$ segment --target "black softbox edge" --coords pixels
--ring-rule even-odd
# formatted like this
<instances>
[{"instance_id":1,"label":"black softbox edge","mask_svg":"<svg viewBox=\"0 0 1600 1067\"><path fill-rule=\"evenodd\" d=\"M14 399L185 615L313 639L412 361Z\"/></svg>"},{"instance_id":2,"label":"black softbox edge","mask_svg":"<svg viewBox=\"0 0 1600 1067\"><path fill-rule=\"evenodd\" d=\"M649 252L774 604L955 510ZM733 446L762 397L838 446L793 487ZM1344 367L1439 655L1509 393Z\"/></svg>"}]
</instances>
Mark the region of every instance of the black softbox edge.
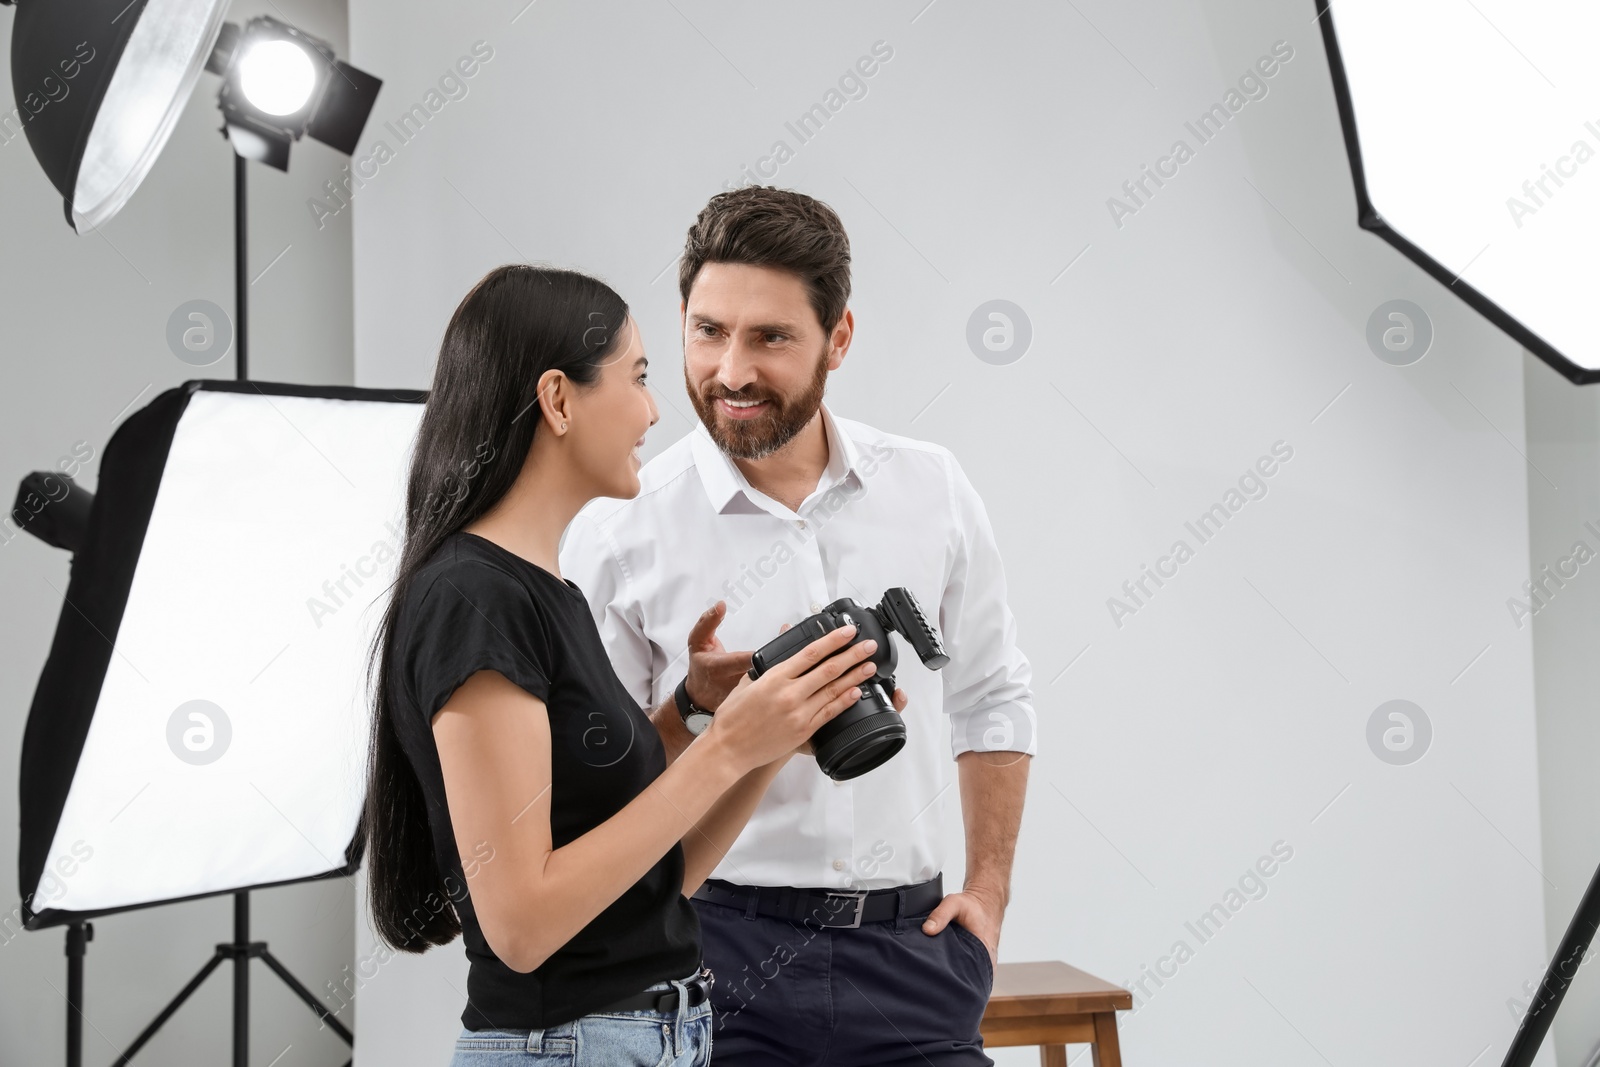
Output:
<instances>
[{"instance_id":1,"label":"black softbox edge","mask_svg":"<svg viewBox=\"0 0 1600 1067\"><path fill-rule=\"evenodd\" d=\"M1353 105L1331 14L1331 0L1315 0L1353 181L1359 225L1379 236L1508 335L1576 385L1600 382L1600 369L1590 369L1577 364L1486 295L1476 289L1390 226L1375 209L1368 194Z\"/></svg>"},{"instance_id":2,"label":"black softbox edge","mask_svg":"<svg viewBox=\"0 0 1600 1067\"><path fill-rule=\"evenodd\" d=\"M72 558L68 587L51 646L30 707L20 752L18 877L20 895L39 885L98 701L175 432L194 392L201 390L360 401L418 403L426 401L426 391L192 379L162 393L122 422L105 445L83 549ZM343 867L313 876L91 911L33 910L25 899L20 909L25 929L33 930L148 907L252 889L351 875L358 868L362 851L359 829L346 849Z\"/></svg>"}]
</instances>

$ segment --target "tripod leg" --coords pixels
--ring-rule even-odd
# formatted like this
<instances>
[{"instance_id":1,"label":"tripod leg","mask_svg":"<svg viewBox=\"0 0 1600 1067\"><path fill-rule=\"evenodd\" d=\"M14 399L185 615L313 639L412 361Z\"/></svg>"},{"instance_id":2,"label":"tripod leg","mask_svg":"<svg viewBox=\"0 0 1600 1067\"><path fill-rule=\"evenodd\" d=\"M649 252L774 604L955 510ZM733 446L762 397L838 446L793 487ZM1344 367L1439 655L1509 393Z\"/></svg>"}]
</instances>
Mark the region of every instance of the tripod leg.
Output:
<instances>
[{"instance_id":1,"label":"tripod leg","mask_svg":"<svg viewBox=\"0 0 1600 1067\"><path fill-rule=\"evenodd\" d=\"M268 951L264 949L260 953L261 958L311 1009L318 1017L332 1029L348 1044L353 1045L353 1034L333 1017L333 1013L310 991L305 987Z\"/></svg>"},{"instance_id":2,"label":"tripod leg","mask_svg":"<svg viewBox=\"0 0 1600 1067\"><path fill-rule=\"evenodd\" d=\"M248 1067L249 1007L248 963L252 955L259 955L300 998L350 1046L354 1041L352 1032L332 1017L332 1013L269 952L265 942L249 943L249 891L235 892L235 915L234 942L217 945L215 954L185 987L114 1063L112 1067L124 1067L224 959L233 959L234 969L233 1067ZM69 1012L75 1010L81 999L81 971L82 941L92 937L92 927L88 927L87 936L74 923L68 934L69 976ZM81 1067L81 1049L73 1046L74 1020L69 1016L69 1067ZM78 968L78 978L71 977L74 966ZM81 1043L81 1025L77 1029ZM352 1067L353 1059L344 1066Z\"/></svg>"},{"instance_id":3,"label":"tripod leg","mask_svg":"<svg viewBox=\"0 0 1600 1067\"><path fill-rule=\"evenodd\" d=\"M173 1015L184 1002L221 963L226 956L220 948L213 956L190 981L114 1063L112 1067L124 1067L165 1022Z\"/></svg>"}]
</instances>

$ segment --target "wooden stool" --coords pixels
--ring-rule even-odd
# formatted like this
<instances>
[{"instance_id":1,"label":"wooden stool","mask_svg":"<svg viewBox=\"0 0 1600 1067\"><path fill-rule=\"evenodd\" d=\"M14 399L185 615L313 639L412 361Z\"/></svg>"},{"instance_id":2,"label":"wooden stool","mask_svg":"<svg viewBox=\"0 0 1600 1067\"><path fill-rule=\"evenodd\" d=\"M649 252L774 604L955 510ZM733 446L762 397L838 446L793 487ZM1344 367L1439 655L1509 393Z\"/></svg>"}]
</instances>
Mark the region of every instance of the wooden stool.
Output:
<instances>
[{"instance_id":1,"label":"wooden stool","mask_svg":"<svg viewBox=\"0 0 1600 1067\"><path fill-rule=\"evenodd\" d=\"M1066 1043L1091 1043L1093 1067L1122 1067L1115 1012L1132 1008L1132 993L1059 961L1001 963L997 968L993 989L980 1028L986 1046L1040 1046L1041 1067L1067 1067Z\"/></svg>"}]
</instances>

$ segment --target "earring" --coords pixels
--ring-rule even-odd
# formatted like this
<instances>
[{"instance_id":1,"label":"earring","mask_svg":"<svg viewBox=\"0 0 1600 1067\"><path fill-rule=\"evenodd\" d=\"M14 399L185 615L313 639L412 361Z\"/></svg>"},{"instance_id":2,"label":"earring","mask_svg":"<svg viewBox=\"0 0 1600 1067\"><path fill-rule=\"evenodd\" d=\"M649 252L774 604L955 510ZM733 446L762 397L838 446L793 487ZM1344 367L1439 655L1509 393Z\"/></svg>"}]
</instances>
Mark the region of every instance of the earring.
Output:
<instances>
[{"instance_id":1,"label":"earring","mask_svg":"<svg viewBox=\"0 0 1600 1067\"><path fill-rule=\"evenodd\" d=\"M560 428L560 429L565 430L567 426L567 422L562 422Z\"/></svg>"}]
</instances>

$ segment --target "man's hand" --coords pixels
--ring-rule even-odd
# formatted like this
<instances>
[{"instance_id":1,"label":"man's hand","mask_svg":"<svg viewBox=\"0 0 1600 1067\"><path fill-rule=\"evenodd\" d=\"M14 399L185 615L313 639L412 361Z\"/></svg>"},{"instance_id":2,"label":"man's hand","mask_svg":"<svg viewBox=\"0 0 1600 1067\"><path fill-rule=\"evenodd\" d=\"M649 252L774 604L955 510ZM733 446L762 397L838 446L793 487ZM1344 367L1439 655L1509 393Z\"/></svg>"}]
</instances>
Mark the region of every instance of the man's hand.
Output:
<instances>
[{"instance_id":1,"label":"man's hand","mask_svg":"<svg viewBox=\"0 0 1600 1067\"><path fill-rule=\"evenodd\" d=\"M686 649L689 653L687 688L690 699L698 706L714 712L742 679L748 681L748 669L752 662L752 652L727 652L715 633L725 614L725 601L718 601L695 621L686 640ZM682 720L674 694L669 694L657 707L648 710L648 715L661 737L668 763L673 762L695 739Z\"/></svg>"},{"instance_id":2,"label":"man's hand","mask_svg":"<svg viewBox=\"0 0 1600 1067\"><path fill-rule=\"evenodd\" d=\"M926 919L922 928L927 935L938 934L950 921L956 921L978 937L988 950L993 968L998 964L997 950L1005 906L998 895L976 887L968 887L962 891L946 895Z\"/></svg>"},{"instance_id":3,"label":"man's hand","mask_svg":"<svg viewBox=\"0 0 1600 1067\"><path fill-rule=\"evenodd\" d=\"M715 633L725 615L726 601L720 600L702 614L692 627L687 640L689 659L687 690L691 700L698 706L714 712L732 691L752 665L753 651L728 652Z\"/></svg>"}]
</instances>

